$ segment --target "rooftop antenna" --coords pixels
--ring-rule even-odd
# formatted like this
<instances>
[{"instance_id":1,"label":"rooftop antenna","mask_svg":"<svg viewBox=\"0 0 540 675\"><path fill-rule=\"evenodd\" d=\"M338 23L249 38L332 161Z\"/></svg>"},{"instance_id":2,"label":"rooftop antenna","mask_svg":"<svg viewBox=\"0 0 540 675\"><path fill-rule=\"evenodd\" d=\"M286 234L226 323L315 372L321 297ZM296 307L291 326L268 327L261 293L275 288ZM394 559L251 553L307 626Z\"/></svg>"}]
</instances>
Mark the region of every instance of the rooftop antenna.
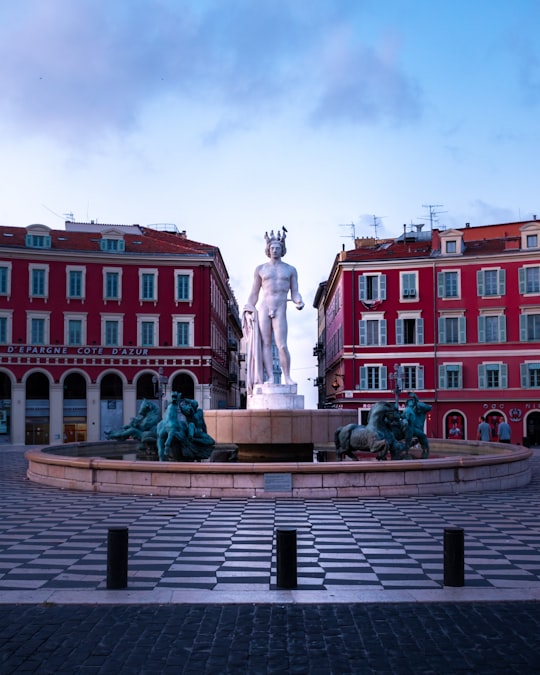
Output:
<instances>
[{"instance_id":1,"label":"rooftop antenna","mask_svg":"<svg viewBox=\"0 0 540 675\"><path fill-rule=\"evenodd\" d=\"M377 217L376 215L372 215L373 221L371 225L374 229L374 237L376 241L379 239L378 234L378 227L380 226L380 222L379 222L383 217Z\"/></svg>"},{"instance_id":2,"label":"rooftop antenna","mask_svg":"<svg viewBox=\"0 0 540 675\"><path fill-rule=\"evenodd\" d=\"M423 204L422 207L428 209L429 213L428 217L420 218L423 220L429 220L430 226L430 230L432 233L434 224L438 223L438 216L442 213L446 213L446 211L437 211L435 210L444 206L440 204Z\"/></svg>"},{"instance_id":3,"label":"rooftop antenna","mask_svg":"<svg viewBox=\"0 0 540 675\"><path fill-rule=\"evenodd\" d=\"M349 238L349 237L353 239L353 243L356 239L356 231L354 222L349 223L351 224L341 224L338 226L342 227L346 227L350 228L351 233L348 235L341 235L345 238Z\"/></svg>"}]
</instances>

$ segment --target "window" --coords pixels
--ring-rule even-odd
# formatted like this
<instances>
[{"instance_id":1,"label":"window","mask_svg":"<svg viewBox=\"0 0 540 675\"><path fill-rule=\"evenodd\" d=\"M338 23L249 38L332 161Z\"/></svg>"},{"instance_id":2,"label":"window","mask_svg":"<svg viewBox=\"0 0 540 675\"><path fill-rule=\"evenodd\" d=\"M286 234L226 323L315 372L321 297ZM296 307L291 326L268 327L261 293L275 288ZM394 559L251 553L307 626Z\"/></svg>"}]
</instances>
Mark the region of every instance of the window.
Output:
<instances>
[{"instance_id":1,"label":"window","mask_svg":"<svg viewBox=\"0 0 540 675\"><path fill-rule=\"evenodd\" d=\"M540 362L535 363L524 363L520 364L521 380L521 386L524 388L540 388Z\"/></svg>"},{"instance_id":2,"label":"window","mask_svg":"<svg viewBox=\"0 0 540 675\"><path fill-rule=\"evenodd\" d=\"M25 236L25 243L28 248L51 248L51 239L50 235L32 234L30 233Z\"/></svg>"},{"instance_id":3,"label":"window","mask_svg":"<svg viewBox=\"0 0 540 675\"><path fill-rule=\"evenodd\" d=\"M497 343L506 341L506 317L503 315L480 315L478 318L478 342L486 342Z\"/></svg>"},{"instance_id":4,"label":"window","mask_svg":"<svg viewBox=\"0 0 540 675\"><path fill-rule=\"evenodd\" d=\"M418 295L417 290L418 283L417 282L417 273L411 272L400 273L401 298L405 300L409 300L413 299L416 300Z\"/></svg>"},{"instance_id":5,"label":"window","mask_svg":"<svg viewBox=\"0 0 540 675\"><path fill-rule=\"evenodd\" d=\"M529 314L520 314L520 340L524 342L527 341L540 341L540 314L527 313Z\"/></svg>"},{"instance_id":6,"label":"window","mask_svg":"<svg viewBox=\"0 0 540 675\"><path fill-rule=\"evenodd\" d=\"M123 342L123 326L124 314L119 314L101 313L101 342L106 346L120 346Z\"/></svg>"},{"instance_id":7,"label":"window","mask_svg":"<svg viewBox=\"0 0 540 675\"><path fill-rule=\"evenodd\" d=\"M104 328L104 344L107 346L118 346L119 344L118 335L119 337L119 322L114 320L106 320Z\"/></svg>"},{"instance_id":8,"label":"window","mask_svg":"<svg viewBox=\"0 0 540 675\"><path fill-rule=\"evenodd\" d=\"M121 278L122 270L117 268L104 268L103 273L103 297L105 301L119 301L122 299Z\"/></svg>"},{"instance_id":9,"label":"window","mask_svg":"<svg viewBox=\"0 0 540 675\"><path fill-rule=\"evenodd\" d=\"M78 346L86 344L86 323L87 315L84 313L71 314L64 313L64 343L71 346Z\"/></svg>"},{"instance_id":10,"label":"window","mask_svg":"<svg viewBox=\"0 0 540 675\"><path fill-rule=\"evenodd\" d=\"M159 315L154 315L142 314L137 316L137 324L138 340L139 346L146 347L153 347L159 345Z\"/></svg>"},{"instance_id":11,"label":"window","mask_svg":"<svg viewBox=\"0 0 540 675\"><path fill-rule=\"evenodd\" d=\"M173 327L172 345L179 347L189 347L194 345L194 315L177 315L172 317Z\"/></svg>"},{"instance_id":12,"label":"window","mask_svg":"<svg viewBox=\"0 0 540 675\"><path fill-rule=\"evenodd\" d=\"M379 365L375 365L373 366L364 366L360 368L360 389L367 390L383 390L387 388L387 368Z\"/></svg>"},{"instance_id":13,"label":"window","mask_svg":"<svg viewBox=\"0 0 540 675\"><path fill-rule=\"evenodd\" d=\"M193 271L175 270L175 302L191 302L192 300Z\"/></svg>"},{"instance_id":14,"label":"window","mask_svg":"<svg viewBox=\"0 0 540 675\"><path fill-rule=\"evenodd\" d=\"M376 275L363 275L359 276L359 297L362 302L371 303L386 300L386 275L382 274L378 274Z\"/></svg>"},{"instance_id":15,"label":"window","mask_svg":"<svg viewBox=\"0 0 540 675\"><path fill-rule=\"evenodd\" d=\"M0 344L4 345L8 343L8 318L5 316L0 316Z\"/></svg>"},{"instance_id":16,"label":"window","mask_svg":"<svg viewBox=\"0 0 540 675\"><path fill-rule=\"evenodd\" d=\"M457 244L456 240L449 240L445 242L445 250L447 254L455 254L457 251Z\"/></svg>"},{"instance_id":17,"label":"window","mask_svg":"<svg viewBox=\"0 0 540 675\"><path fill-rule=\"evenodd\" d=\"M120 238L107 238L105 237L100 240L100 250L106 252L124 252L125 248L124 240Z\"/></svg>"},{"instance_id":18,"label":"window","mask_svg":"<svg viewBox=\"0 0 540 675\"><path fill-rule=\"evenodd\" d=\"M0 265L0 295L5 296L9 296L11 293L11 263Z\"/></svg>"},{"instance_id":19,"label":"window","mask_svg":"<svg viewBox=\"0 0 540 675\"><path fill-rule=\"evenodd\" d=\"M450 317L440 317L438 326L439 330L439 342L443 344L462 344L466 342L465 317L463 316L454 316Z\"/></svg>"},{"instance_id":20,"label":"window","mask_svg":"<svg viewBox=\"0 0 540 675\"><path fill-rule=\"evenodd\" d=\"M439 388L444 389L462 389L463 385L462 366L461 364L444 364L439 367Z\"/></svg>"},{"instance_id":21,"label":"window","mask_svg":"<svg viewBox=\"0 0 540 675\"><path fill-rule=\"evenodd\" d=\"M361 319L359 323L360 345L366 346L373 345L386 345L387 341L386 320L382 319L377 316L370 317L369 319Z\"/></svg>"},{"instance_id":22,"label":"window","mask_svg":"<svg viewBox=\"0 0 540 675\"><path fill-rule=\"evenodd\" d=\"M423 366L415 365L405 365L403 368L403 380L402 389L415 390L424 388L424 371Z\"/></svg>"},{"instance_id":23,"label":"window","mask_svg":"<svg viewBox=\"0 0 540 675\"><path fill-rule=\"evenodd\" d=\"M540 293L540 267L534 267L524 267L519 269L519 290L520 294L535 294Z\"/></svg>"},{"instance_id":24,"label":"window","mask_svg":"<svg viewBox=\"0 0 540 675\"><path fill-rule=\"evenodd\" d=\"M438 273L438 297L443 298L457 298L460 296L459 281L459 275L458 271L447 271Z\"/></svg>"},{"instance_id":25,"label":"window","mask_svg":"<svg viewBox=\"0 0 540 675\"><path fill-rule=\"evenodd\" d=\"M190 346L190 326L189 322L178 322L176 325L176 346Z\"/></svg>"},{"instance_id":26,"label":"window","mask_svg":"<svg viewBox=\"0 0 540 675\"><path fill-rule=\"evenodd\" d=\"M27 343L33 345L41 345L49 343L50 323L50 312L43 312L27 311L26 316L26 329Z\"/></svg>"},{"instance_id":27,"label":"window","mask_svg":"<svg viewBox=\"0 0 540 675\"><path fill-rule=\"evenodd\" d=\"M531 234L526 236L526 244L527 248L537 248L538 246L538 235L536 234Z\"/></svg>"},{"instance_id":28,"label":"window","mask_svg":"<svg viewBox=\"0 0 540 675\"><path fill-rule=\"evenodd\" d=\"M72 320L68 320L68 335L67 344L71 346L78 346L82 344L82 321L77 319Z\"/></svg>"},{"instance_id":29,"label":"window","mask_svg":"<svg viewBox=\"0 0 540 675\"><path fill-rule=\"evenodd\" d=\"M401 317L396 320L396 344L400 345L407 344L424 344L424 322L422 318L418 317Z\"/></svg>"},{"instance_id":30,"label":"window","mask_svg":"<svg viewBox=\"0 0 540 675\"><path fill-rule=\"evenodd\" d=\"M478 369L478 385L480 389L507 388L508 384L507 369L507 365L496 363L494 364L479 364Z\"/></svg>"},{"instance_id":31,"label":"window","mask_svg":"<svg viewBox=\"0 0 540 675\"><path fill-rule=\"evenodd\" d=\"M506 272L504 269L498 269L495 268L491 269L479 270L477 273L477 294L482 297L491 296L500 296L505 295L506 291L506 280L505 282Z\"/></svg>"},{"instance_id":32,"label":"window","mask_svg":"<svg viewBox=\"0 0 540 675\"><path fill-rule=\"evenodd\" d=\"M30 297L32 298L36 297L43 298L48 298L48 267L37 267L31 264L29 269L30 277Z\"/></svg>"},{"instance_id":33,"label":"window","mask_svg":"<svg viewBox=\"0 0 540 675\"><path fill-rule=\"evenodd\" d=\"M139 270L139 301L157 301L157 270Z\"/></svg>"},{"instance_id":34,"label":"window","mask_svg":"<svg viewBox=\"0 0 540 675\"><path fill-rule=\"evenodd\" d=\"M85 268L76 268L69 266L66 268L67 280L67 295L68 299L84 299L85 295Z\"/></svg>"},{"instance_id":35,"label":"window","mask_svg":"<svg viewBox=\"0 0 540 675\"><path fill-rule=\"evenodd\" d=\"M41 345L45 344L45 320L42 318L31 318L31 328L30 343L33 345Z\"/></svg>"}]
</instances>

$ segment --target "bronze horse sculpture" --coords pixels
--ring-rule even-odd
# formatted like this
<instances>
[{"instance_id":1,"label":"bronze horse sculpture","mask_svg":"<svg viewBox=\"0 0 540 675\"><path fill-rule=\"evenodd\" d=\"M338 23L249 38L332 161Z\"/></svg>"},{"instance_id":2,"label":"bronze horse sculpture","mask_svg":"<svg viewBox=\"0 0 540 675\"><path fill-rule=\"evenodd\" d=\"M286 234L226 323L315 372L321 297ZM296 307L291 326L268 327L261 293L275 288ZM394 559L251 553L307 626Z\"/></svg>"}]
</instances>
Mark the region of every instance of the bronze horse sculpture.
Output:
<instances>
[{"instance_id":1,"label":"bronze horse sculpture","mask_svg":"<svg viewBox=\"0 0 540 675\"><path fill-rule=\"evenodd\" d=\"M355 451L368 451L376 454L378 460L386 459L388 454L394 459L402 459L407 453L408 447L405 441L406 430L398 410L393 402L383 401L375 404L370 411L367 425L349 424L337 429L334 435L335 446L339 461L345 455L356 460Z\"/></svg>"}]
</instances>

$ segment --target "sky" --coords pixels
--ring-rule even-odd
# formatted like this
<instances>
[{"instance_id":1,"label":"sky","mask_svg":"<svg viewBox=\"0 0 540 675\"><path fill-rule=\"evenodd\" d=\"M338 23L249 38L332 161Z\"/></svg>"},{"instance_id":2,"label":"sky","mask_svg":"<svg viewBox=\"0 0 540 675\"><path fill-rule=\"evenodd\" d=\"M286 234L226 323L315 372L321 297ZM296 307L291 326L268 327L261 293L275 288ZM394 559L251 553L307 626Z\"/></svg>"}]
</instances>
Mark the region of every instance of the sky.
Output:
<instances>
[{"instance_id":1,"label":"sky","mask_svg":"<svg viewBox=\"0 0 540 675\"><path fill-rule=\"evenodd\" d=\"M173 223L191 239L220 247L240 309L248 298L255 266L264 262L264 232L287 227L287 262L296 267L306 307L301 313L289 307L289 343L293 376L308 408L316 407L314 346L318 338L313 298L342 247L353 248L353 236L399 237L405 224L429 223L430 204L435 226L447 228L527 219L540 212L538 197L538 158L540 154L540 2L532 0L289 0L3 0L0 4L0 225L23 226L38 222L61 230L66 219L128 224Z\"/></svg>"}]
</instances>

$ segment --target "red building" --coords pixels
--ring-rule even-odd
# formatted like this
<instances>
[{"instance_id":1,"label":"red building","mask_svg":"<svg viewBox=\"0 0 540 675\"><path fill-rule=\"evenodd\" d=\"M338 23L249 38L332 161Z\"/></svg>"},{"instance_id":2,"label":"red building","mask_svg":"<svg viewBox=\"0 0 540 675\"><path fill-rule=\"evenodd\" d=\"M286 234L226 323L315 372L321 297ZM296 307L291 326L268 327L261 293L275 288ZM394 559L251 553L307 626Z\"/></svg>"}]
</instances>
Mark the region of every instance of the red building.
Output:
<instances>
[{"instance_id":1,"label":"red building","mask_svg":"<svg viewBox=\"0 0 540 675\"><path fill-rule=\"evenodd\" d=\"M327 281L321 284L314 303L319 315L318 341L314 352L319 358L319 407L332 406L361 409L363 421L374 402L396 396L402 405L409 389L433 406L427 422L427 434L432 437L476 439L479 416L487 416L497 440L496 425L504 419L512 426L512 442L540 444L540 220L529 221L428 232L406 231L394 241L357 240L355 249L338 254Z\"/></svg>"},{"instance_id":2,"label":"red building","mask_svg":"<svg viewBox=\"0 0 540 675\"><path fill-rule=\"evenodd\" d=\"M238 345L242 336L237 304L230 287L228 275L218 247L192 241L172 227L165 231L133 225L102 225L67 221L64 230L53 230L43 225L31 225L26 228L0 227L0 439L14 443L39 444L66 441L103 439L107 430L118 428L135 415L143 399L163 400L172 389L197 400L203 409L240 406Z\"/></svg>"}]
</instances>

